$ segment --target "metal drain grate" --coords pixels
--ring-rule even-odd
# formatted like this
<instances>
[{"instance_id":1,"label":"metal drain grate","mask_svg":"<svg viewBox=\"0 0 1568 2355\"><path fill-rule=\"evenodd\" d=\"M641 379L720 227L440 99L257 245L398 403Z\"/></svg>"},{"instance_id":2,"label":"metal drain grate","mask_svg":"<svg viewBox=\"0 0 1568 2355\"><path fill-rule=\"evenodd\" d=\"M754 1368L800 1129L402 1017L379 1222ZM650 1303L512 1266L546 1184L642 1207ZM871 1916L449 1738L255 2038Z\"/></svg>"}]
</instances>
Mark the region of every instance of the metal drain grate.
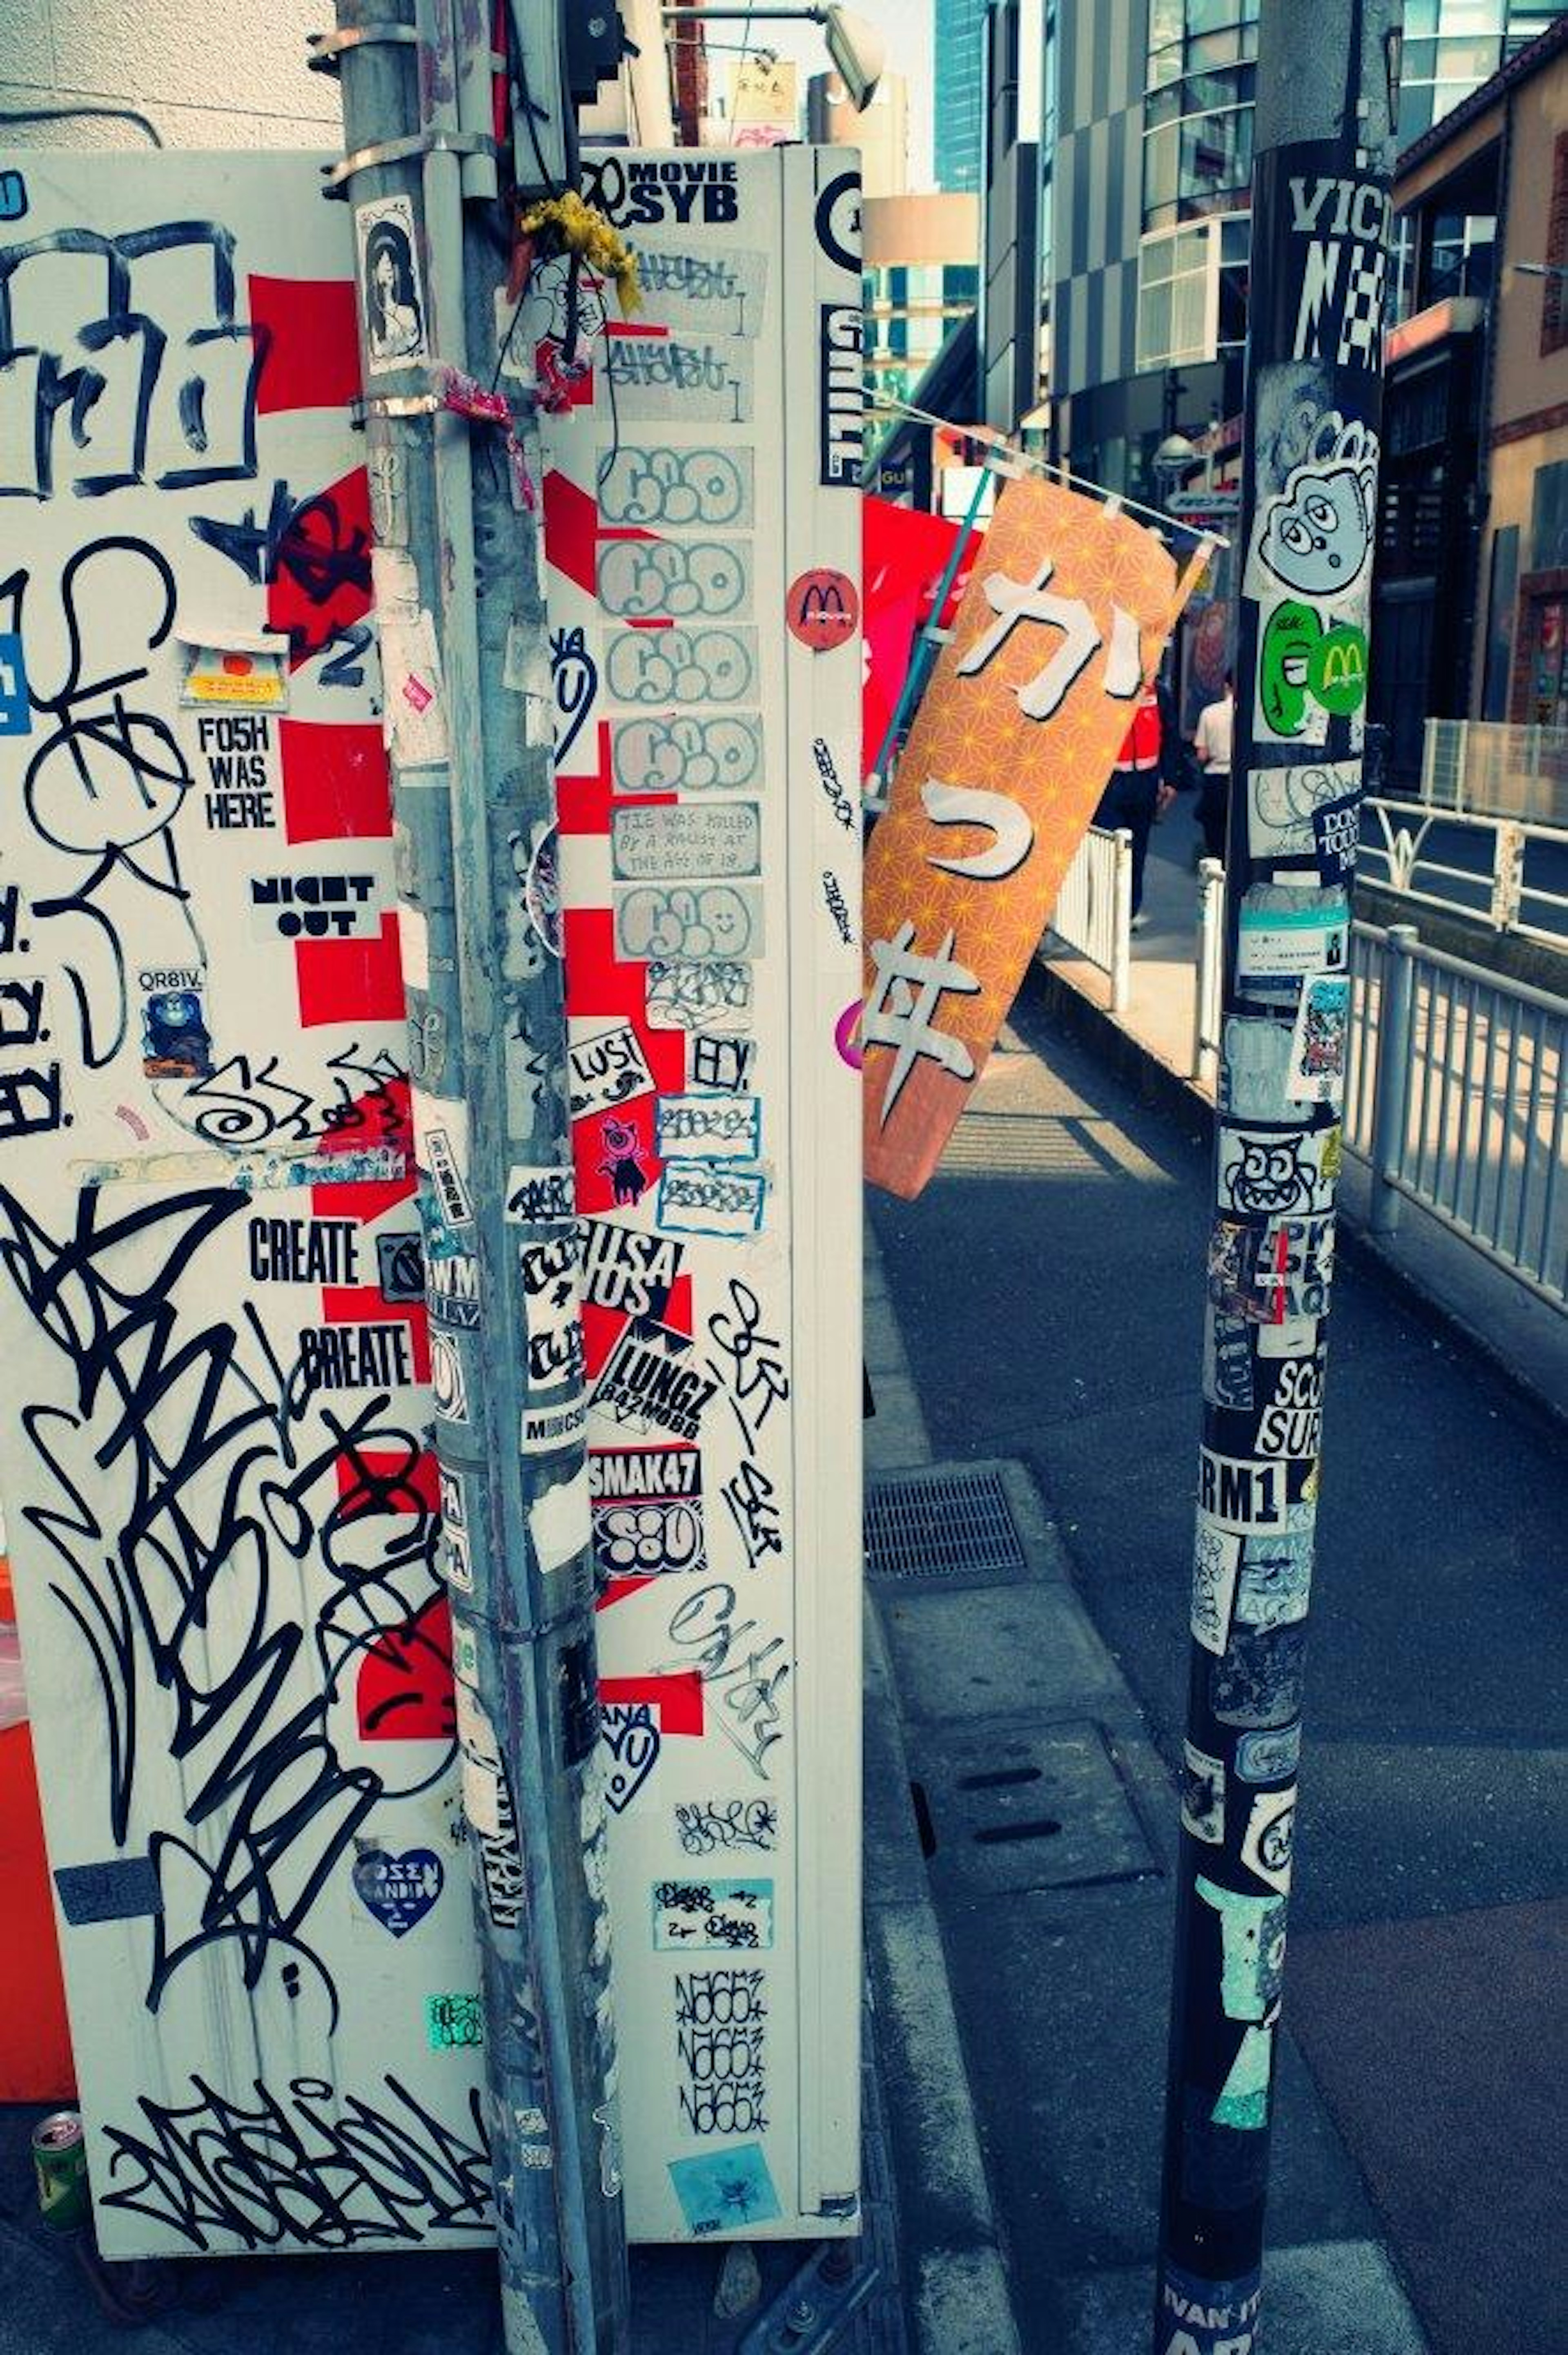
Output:
<instances>
[{"instance_id":1,"label":"metal drain grate","mask_svg":"<svg viewBox=\"0 0 1568 2355\"><path fill-rule=\"evenodd\" d=\"M991 1467L932 1472L876 1483L867 1490L863 1525L867 1568L870 1577L894 1580L998 1577L1023 1573L1027 1561L1000 1474Z\"/></svg>"}]
</instances>

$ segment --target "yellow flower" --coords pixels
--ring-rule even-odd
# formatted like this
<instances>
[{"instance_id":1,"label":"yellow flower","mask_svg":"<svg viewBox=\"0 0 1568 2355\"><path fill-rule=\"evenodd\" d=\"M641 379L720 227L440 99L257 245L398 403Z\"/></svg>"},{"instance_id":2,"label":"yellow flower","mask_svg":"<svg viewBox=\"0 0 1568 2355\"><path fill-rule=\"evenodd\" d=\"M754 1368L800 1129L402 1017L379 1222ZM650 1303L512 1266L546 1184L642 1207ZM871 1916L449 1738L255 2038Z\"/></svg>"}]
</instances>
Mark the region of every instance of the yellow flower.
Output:
<instances>
[{"instance_id":1,"label":"yellow flower","mask_svg":"<svg viewBox=\"0 0 1568 2355\"><path fill-rule=\"evenodd\" d=\"M641 305L636 259L614 227L598 208L587 204L577 191L569 191L562 196L535 204L523 217L520 229L527 236L553 229L559 250L577 254L588 267L615 284L621 314L628 317Z\"/></svg>"}]
</instances>

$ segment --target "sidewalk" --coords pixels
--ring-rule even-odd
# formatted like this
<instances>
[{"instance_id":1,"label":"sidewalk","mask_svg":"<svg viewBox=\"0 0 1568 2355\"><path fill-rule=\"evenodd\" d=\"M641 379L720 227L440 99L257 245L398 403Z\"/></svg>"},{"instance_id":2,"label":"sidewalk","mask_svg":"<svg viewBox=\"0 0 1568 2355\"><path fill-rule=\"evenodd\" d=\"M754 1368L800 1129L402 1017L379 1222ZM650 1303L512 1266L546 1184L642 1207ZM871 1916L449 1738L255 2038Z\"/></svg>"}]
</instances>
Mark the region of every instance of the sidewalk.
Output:
<instances>
[{"instance_id":1,"label":"sidewalk","mask_svg":"<svg viewBox=\"0 0 1568 2355\"><path fill-rule=\"evenodd\" d=\"M1129 1007L1120 1018L1109 1014L1109 977L1061 946L1042 953L1038 963L1059 994L1054 1003L1081 1034L1125 1053L1124 1070L1137 1073L1141 1088L1160 1087L1173 1104L1189 1096L1205 1119L1212 1114L1212 1092L1193 1081L1198 935L1197 829L1184 801L1154 830L1146 871L1144 908L1149 925L1132 939ZM1536 1297L1414 1202L1404 1200L1398 1233L1375 1239L1365 1230L1371 1188L1367 1164L1347 1146L1340 1198L1346 1229L1394 1275L1555 1413L1568 1419L1568 1321L1560 1309Z\"/></svg>"},{"instance_id":2,"label":"sidewalk","mask_svg":"<svg viewBox=\"0 0 1568 2355\"><path fill-rule=\"evenodd\" d=\"M1170 1943L1173 1764L1181 1751L1208 1171L1204 1106L1182 1090L1153 1103L1061 1030L1042 975L1022 996L936 1181L914 1206L874 1195L870 1218L909 1369L872 1376L892 1410L871 1463L916 1465L928 1446L949 1478L1006 1458L1039 1527L1007 1576L873 1578L1022 2345L1054 2355L1139 2355L1145 2338L1154 2232ZM1550 1992L1568 1955L1560 1837L1568 1739L1562 1680L1561 1531L1568 1494L1556 1431L1356 1253L1337 1278L1297 1879L1277 2108L1263 2339L1269 2355L1560 2355L1568 2293L1553 2099L1568 2063L1568 2026Z\"/></svg>"}]
</instances>

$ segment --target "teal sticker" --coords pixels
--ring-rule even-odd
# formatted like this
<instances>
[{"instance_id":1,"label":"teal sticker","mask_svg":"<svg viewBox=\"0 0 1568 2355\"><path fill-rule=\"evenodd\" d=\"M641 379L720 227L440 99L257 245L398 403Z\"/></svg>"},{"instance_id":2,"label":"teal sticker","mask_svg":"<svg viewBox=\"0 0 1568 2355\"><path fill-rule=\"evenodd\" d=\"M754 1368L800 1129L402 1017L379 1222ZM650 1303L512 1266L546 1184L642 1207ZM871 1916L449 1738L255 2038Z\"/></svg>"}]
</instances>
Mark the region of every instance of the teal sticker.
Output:
<instances>
[{"instance_id":1,"label":"teal sticker","mask_svg":"<svg viewBox=\"0 0 1568 2355\"><path fill-rule=\"evenodd\" d=\"M1222 1934L1221 2000L1226 2018L1259 2022L1269 2019L1277 2006L1282 1989L1287 1903L1284 1898L1264 1898L1224 1888L1200 1874L1194 1878L1195 1893L1220 1913Z\"/></svg>"},{"instance_id":2,"label":"teal sticker","mask_svg":"<svg viewBox=\"0 0 1568 2355\"><path fill-rule=\"evenodd\" d=\"M668 2163L670 2175L688 2229L696 2236L742 2230L783 2215L760 2143L747 2143L721 2151Z\"/></svg>"},{"instance_id":3,"label":"teal sticker","mask_svg":"<svg viewBox=\"0 0 1568 2355\"><path fill-rule=\"evenodd\" d=\"M484 2026L482 1999L478 1993L443 1993L426 1996L424 2008L429 2045L432 2051L480 2048L484 2044Z\"/></svg>"},{"instance_id":4,"label":"teal sticker","mask_svg":"<svg viewBox=\"0 0 1568 2355\"><path fill-rule=\"evenodd\" d=\"M730 1879L660 1881L652 1888L652 1942L655 1951L758 1951L770 1949L774 1943L773 1906L775 1883L769 1879Z\"/></svg>"},{"instance_id":5,"label":"teal sticker","mask_svg":"<svg viewBox=\"0 0 1568 2355\"><path fill-rule=\"evenodd\" d=\"M1251 2132L1264 2128L1267 2120L1273 2029L1250 2025L1244 2032L1239 2050L1211 2115L1213 2123Z\"/></svg>"}]
</instances>

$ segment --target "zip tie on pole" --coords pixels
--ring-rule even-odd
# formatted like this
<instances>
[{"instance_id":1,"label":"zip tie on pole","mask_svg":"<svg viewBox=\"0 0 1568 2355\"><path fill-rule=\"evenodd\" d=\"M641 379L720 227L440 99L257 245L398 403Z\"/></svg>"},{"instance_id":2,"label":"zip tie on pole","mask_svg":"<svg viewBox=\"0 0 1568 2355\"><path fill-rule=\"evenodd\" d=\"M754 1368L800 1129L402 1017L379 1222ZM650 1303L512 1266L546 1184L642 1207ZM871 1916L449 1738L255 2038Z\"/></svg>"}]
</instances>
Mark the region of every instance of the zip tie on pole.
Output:
<instances>
[{"instance_id":1,"label":"zip tie on pole","mask_svg":"<svg viewBox=\"0 0 1568 2355\"><path fill-rule=\"evenodd\" d=\"M485 389L473 376L452 367L437 364L430 368L431 389L420 393L356 396L349 404L351 418L357 425L371 414L392 418L408 418L447 411L511 431L516 421L507 395Z\"/></svg>"},{"instance_id":2,"label":"zip tie on pole","mask_svg":"<svg viewBox=\"0 0 1568 2355\"><path fill-rule=\"evenodd\" d=\"M339 57L347 49L373 44L418 45L418 32L412 25L382 20L353 28L328 33L313 33L307 37L307 69L335 77L339 70Z\"/></svg>"},{"instance_id":3,"label":"zip tie on pole","mask_svg":"<svg viewBox=\"0 0 1568 2355\"><path fill-rule=\"evenodd\" d=\"M493 134L437 129L374 144L354 152L336 165L323 167L325 184L323 194L334 199L346 197L346 182L359 172L380 165L418 158L436 152L450 153L460 156L482 155L494 162L501 151Z\"/></svg>"},{"instance_id":4,"label":"zip tie on pole","mask_svg":"<svg viewBox=\"0 0 1568 2355\"><path fill-rule=\"evenodd\" d=\"M444 413L459 415L472 422L495 426L503 432L518 506L535 512L538 507L538 495L516 427L516 421L507 395L485 388L472 376L448 365L433 368L433 389L420 394L358 396L349 404L351 424L362 429L367 418L411 419Z\"/></svg>"}]
</instances>

